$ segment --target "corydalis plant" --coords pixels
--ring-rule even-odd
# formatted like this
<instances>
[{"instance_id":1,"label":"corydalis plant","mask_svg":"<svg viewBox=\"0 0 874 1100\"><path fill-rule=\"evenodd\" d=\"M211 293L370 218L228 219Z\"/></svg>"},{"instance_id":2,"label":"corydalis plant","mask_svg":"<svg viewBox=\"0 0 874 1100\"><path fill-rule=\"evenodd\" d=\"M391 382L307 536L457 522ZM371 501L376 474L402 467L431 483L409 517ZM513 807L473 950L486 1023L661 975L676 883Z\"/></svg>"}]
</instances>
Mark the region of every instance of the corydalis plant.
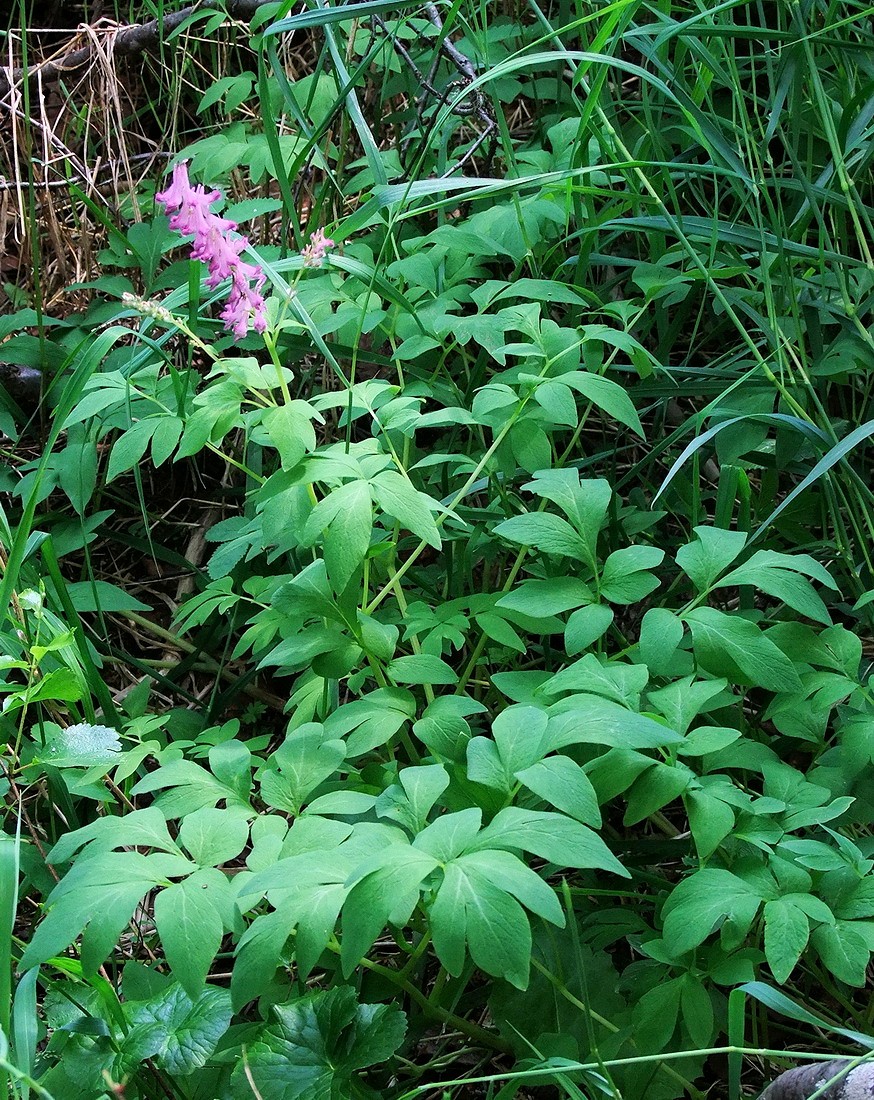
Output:
<instances>
[{"instance_id":1,"label":"corydalis plant","mask_svg":"<svg viewBox=\"0 0 874 1100\"><path fill-rule=\"evenodd\" d=\"M251 328L260 333L267 328L262 290L266 277L259 266L246 263L239 256L249 243L246 237L236 233L237 223L213 213L209 208L222 197L219 190L207 191L203 185L191 186L186 162L174 166L171 184L165 191L156 194L156 199L171 215L170 228L194 237L191 249L191 257L204 261L209 269L208 286L213 289L230 277L231 287L226 306L220 315L227 329L241 340Z\"/></svg>"},{"instance_id":2,"label":"corydalis plant","mask_svg":"<svg viewBox=\"0 0 874 1100\"><path fill-rule=\"evenodd\" d=\"M317 267L321 266L328 249L335 247L335 240L326 237L323 229L319 228L312 234L308 245L304 247L301 254L304 262L304 267Z\"/></svg>"}]
</instances>

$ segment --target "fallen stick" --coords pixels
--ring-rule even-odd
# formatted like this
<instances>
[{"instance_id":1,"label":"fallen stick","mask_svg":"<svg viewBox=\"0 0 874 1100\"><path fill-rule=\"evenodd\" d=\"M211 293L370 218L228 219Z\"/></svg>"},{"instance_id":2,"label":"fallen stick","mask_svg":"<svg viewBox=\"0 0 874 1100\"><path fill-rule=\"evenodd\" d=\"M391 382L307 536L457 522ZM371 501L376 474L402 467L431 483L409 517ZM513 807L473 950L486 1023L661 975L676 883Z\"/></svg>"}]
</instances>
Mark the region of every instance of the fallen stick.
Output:
<instances>
[{"instance_id":1,"label":"fallen stick","mask_svg":"<svg viewBox=\"0 0 874 1100\"><path fill-rule=\"evenodd\" d=\"M811 1100L815 1095L818 1100L874 1100L874 1067L871 1063L857 1064L857 1060L840 1059L801 1066L785 1072L775 1079L761 1095L760 1100Z\"/></svg>"}]
</instances>

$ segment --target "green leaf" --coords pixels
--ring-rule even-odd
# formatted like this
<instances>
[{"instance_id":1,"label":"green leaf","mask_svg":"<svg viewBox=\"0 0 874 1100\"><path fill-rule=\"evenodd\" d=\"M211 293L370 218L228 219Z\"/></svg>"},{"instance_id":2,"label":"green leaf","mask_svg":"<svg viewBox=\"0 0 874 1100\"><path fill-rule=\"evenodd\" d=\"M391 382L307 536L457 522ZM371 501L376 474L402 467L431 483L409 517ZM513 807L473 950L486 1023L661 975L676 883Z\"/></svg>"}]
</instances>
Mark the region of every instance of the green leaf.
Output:
<instances>
[{"instance_id":1,"label":"green leaf","mask_svg":"<svg viewBox=\"0 0 874 1100\"><path fill-rule=\"evenodd\" d=\"M605 479L580 480L579 470L571 468L540 471L533 480L523 487L558 505L563 511L582 539L587 549L587 562L594 571L597 560L597 544L599 533L604 523L612 494L612 489Z\"/></svg>"},{"instance_id":2,"label":"green leaf","mask_svg":"<svg viewBox=\"0 0 874 1100\"><path fill-rule=\"evenodd\" d=\"M612 603L629 604L642 600L658 586L660 580L648 571L660 565L664 557L664 551L656 547L640 545L628 547L612 552L605 562L600 581L600 595Z\"/></svg>"},{"instance_id":3,"label":"green leaf","mask_svg":"<svg viewBox=\"0 0 874 1100\"><path fill-rule=\"evenodd\" d=\"M495 527L495 533L517 544L534 547L545 553L570 557L583 562L587 560L586 547L579 535L567 521L556 515L546 512L534 512L515 516L502 522Z\"/></svg>"},{"instance_id":4,"label":"green leaf","mask_svg":"<svg viewBox=\"0 0 874 1100\"><path fill-rule=\"evenodd\" d=\"M739 927L749 928L763 899L760 893L749 883L727 870L707 868L696 872L681 881L673 890L663 907L663 938L673 954L680 955L698 946L726 921L732 921Z\"/></svg>"},{"instance_id":5,"label":"green leaf","mask_svg":"<svg viewBox=\"0 0 874 1100\"><path fill-rule=\"evenodd\" d=\"M390 624L385 624L359 610L357 616L360 633L360 640L364 649L381 661L386 662L391 660L395 652L399 634L398 628Z\"/></svg>"},{"instance_id":6,"label":"green leaf","mask_svg":"<svg viewBox=\"0 0 874 1100\"><path fill-rule=\"evenodd\" d=\"M686 790L684 797L691 832L700 858L707 859L731 832L735 823L735 813L729 805L705 790Z\"/></svg>"},{"instance_id":7,"label":"green leaf","mask_svg":"<svg viewBox=\"0 0 874 1100\"><path fill-rule=\"evenodd\" d=\"M538 690L541 696L552 696L573 692L602 696L634 711L639 709L641 692L648 682L648 669L643 665L603 660L597 655L589 653L566 667L544 682ZM554 709L552 713L573 707L573 701L566 698L561 706Z\"/></svg>"},{"instance_id":8,"label":"green leaf","mask_svg":"<svg viewBox=\"0 0 874 1100\"><path fill-rule=\"evenodd\" d=\"M246 813L239 810L224 810L206 807L186 815L180 826L179 839L194 861L201 867L215 867L235 859L243 850L249 837L249 827Z\"/></svg>"},{"instance_id":9,"label":"green leaf","mask_svg":"<svg viewBox=\"0 0 874 1100\"><path fill-rule=\"evenodd\" d=\"M81 612L95 612L100 611L107 613L130 611L150 611L151 607L116 585L102 580L91 580L71 583L67 585L67 592L75 610Z\"/></svg>"},{"instance_id":10,"label":"green leaf","mask_svg":"<svg viewBox=\"0 0 874 1100\"><path fill-rule=\"evenodd\" d=\"M641 623L638 645L641 659L655 673L662 674L667 668L683 637L684 629L682 621L675 613L665 608L655 607L647 610Z\"/></svg>"},{"instance_id":11,"label":"green leaf","mask_svg":"<svg viewBox=\"0 0 874 1100\"><path fill-rule=\"evenodd\" d=\"M387 1061L401 1045L406 1031L406 1016L397 1005L358 1004L354 989L349 986L337 986L330 990L311 993L285 1004L273 1006L274 1020L248 1048L246 1065L239 1062L232 1076L233 1095L241 1100L251 1100L254 1086L262 1100L298 1100L358 1095L351 1087L358 1070Z\"/></svg>"},{"instance_id":12,"label":"green leaf","mask_svg":"<svg viewBox=\"0 0 874 1100\"><path fill-rule=\"evenodd\" d=\"M765 903L763 913L765 924L764 945L766 958L775 980L780 984L784 984L789 978L807 945L810 932L808 917L798 906L782 897Z\"/></svg>"},{"instance_id":13,"label":"green leaf","mask_svg":"<svg viewBox=\"0 0 874 1100\"><path fill-rule=\"evenodd\" d=\"M738 556L745 546L747 537L744 532L723 530L711 527L699 526L694 529L697 537L696 541L680 548L676 554L676 562L690 578L699 592L707 591L720 575Z\"/></svg>"},{"instance_id":14,"label":"green leaf","mask_svg":"<svg viewBox=\"0 0 874 1100\"><path fill-rule=\"evenodd\" d=\"M532 419L523 417L513 424L508 434L508 441L513 455L520 468L530 473L548 467L551 461L551 446L548 434Z\"/></svg>"},{"instance_id":15,"label":"green leaf","mask_svg":"<svg viewBox=\"0 0 874 1100\"><path fill-rule=\"evenodd\" d=\"M670 727L682 734L686 733L692 721L700 712L712 709L719 703L719 697L725 690L727 685L725 680L696 680L692 675L673 682L660 689L652 690L648 693L649 701L668 721Z\"/></svg>"},{"instance_id":16,"label":"green leaf","mask_svg":"<svg viewBox=\"0 0 874 1100\"><path fill-rule=\"evenodd\" d=\"M174 760L149 773L132 788L132 794L152 793L157 790L164 790L155 803L167 818L181 817L204 806L214 806L220 801L225 801L228 808L239 807L252 812L242 785L234 785L221 781L204 768L190 760Z\"/></svg>"},{"instance_id":17,"label":"green leaf","mask_svg":"<svg viewBox=\"0 0 874 1100\"><path fill-rule=\"evenodd\" d=\"M559 426L576 427L578 420L576 403L571 389L560 381L550 380L543 380L534 391L534 397L537 402L544 410L553 424Z\"/></svg>"},{"instance_id":18,"label":"green leaf","mask_svg":"<svg viewBox=\"0 0 874 1100\"><path fill-rule=\"evenodd\" d=\"M640 438L644 438L643 428L633 403L624 389L616 383L602 376L579 371L574 371L561 375L561 381L579 392L594 405L622 424L632 429Z\"/></svg>"},{"instance_id":19,"label":"green leaf","mask_svg":"<svg viewBox=\"0 0 874 1100\"><path fill-rule=\"evenodd\" d=\"M166 990L147 1001L125 1002L124 1011L131 1028L123 1042L123 1052L134 1061L143 1061L147 1057L155 1058L159 1067L174 1076L187 1076L204 1065L229 1027L232 1013L229 993L225 989L205 988L192 1000L178 983L173 983Z\"/></svg>"},{"instance_id":20,"label":"green leaf","mask_svg":"<svg viewBox=\"0 0 874 1100\"><path fill-rule=\"evenodd\" d=\"M314 508L305 525L304 539L306 544L312 544L321 534L328 575L335 590L340 593L364 560L370 544L373 520L370 488L367 482L358 480L346 484L335 490Z\"/></svg>"},{"instance_id":21,"label":"green leaf","mask_svg":"<svg viewBox=\"0 0 874 1100\"><path fill-rule=\"evenodd\" d=\"M594 868L607 870L625 877L631 877L597 834L582 824L561 814L529 810L516 807L507 807L499 812L487 827L482 830L469 849L479 851L491 848L524 850L563 867Z\"/></svg>"},{"instance_id":22,"label":"green leaf","mask_svg":"<svg viewBox=\"0 0 874 1100\"><path fill-rule=\"evenodd\" d=\"M267 805L296 814L300 813L307 798L322 783L336 773L346 756L346 744L341 740L332 738L320 723L307 723L290 731L282 745L270 756L261 774L261 795Z\"/></svg>"},{"instance_id":23,"label":"green leaf","mask_svg":"<svg viewBox=\"0 0 874 1100\"><path fill-rule=\"evenodd\" d=\"M713 1004L709 990L699 978L687 973L682 977L681 998L681 1012L683 1022L696 1048L705 1049L710 1046L714 1036L714 1015Z\"/></svg>"},{"instance_id":24,"label":"green leaf","mask_svg":"<svg viewBox=\"0 0 874 1100\"><path fill-rule=\"evenodd\" d=\"M644 715L636 713L617 703L599 696L580 693L570 696L549 708L548 749L553 751L575 744L600 744L628 748L655 748L682 742L682 737L670 727Z\"/></svg>"},{"instance_id":25,"label":"green leaf","mask_svg":"<svg viewBox=\"0 0 874 1100\"><path fill-rule=\"evenodd\" d=\"M70 767L88 767L99 766L110 767L121 761L121 745L118 732L110 727L81 723L59 731L48 738L44 747L39 751L38 758L43 762L59 768Z\"/></svg>"},{"instance_id":26,"label":"green leaf","mask_svg":"<svg viewBox=\"0 0 874 1100\"><path fill-rule=\"evenodd\" d=\"M316 445L316 434L311 420L319 414L306 402L301 400L293 400L285 404L265 410L262 414L261 421L271 443L279 454L283 469L290 469L296 465L308 451L312 451Z\"/></svg>"},{"instance_id":27,"label":"green leaf","mask_svg":"<svg viewBox=\"0 0 874 1100\"><path fill-rule=\"evenodd\" d=\"M544 711L535 707L519 705L512 705L501 712L492 722L492 736L505 767L511 772L523 768L540 759L544 752L543 740L548 720Z\"/></svg>"},{"instance_id":28,"label":"green leaf","mask_svg":"<svg viewBox=\"0 0 874 1100\"><path fill-rule=\"evenodd\" d=\"M207 975L221 944L223 933L223 922L211 895L217 890L215 875L223 879L219 871L204 870L195 873L180 883L167 888L156 895L154 903L155 920L166 959L180 985L193 1000L202 993Z\"/></svg>"},{"instance_id":29,"label":"green leaf","mask_svg":"<svg viewBox=\"0 0 874 1100\"><path fill-rule=\"evenodd\" d=\"M671 766L657 761L635 781L628 796L628 802L623 821L625 825L637 824L676 799L688 788L693 778L691 770L681 764Z\"/></svg>"},{"instance_id":30,"label":"green leaf","mask_svg":"<svg viewBox=\"0 0 874 1100\"><path fill-rule=\"evenodd\" d=\"M791 660L772 642L764 635L756 624L738 615L731 615L714 608L700 607L686 613L684 618L691 629L696 660L713 675L722 676L737 684L761 687L774 692L801 691L801 681Z\"/></svg>"},{"instance_id":31,"label":"green leaf","mask_svg":"<svg viewBox=\"0 0 874 1100\"><path fill-rule=\"evenodd\" d=\"M751 585L780 600L800 614L827 626L831 626L831 618L825 604L805 575L801 575L806 571L806 563L814 560L805 555L792 556L769 551L758 551L752 558L722 578L714 587L718 589L738 585ZM824 573L828 586L834 588L834 582L826 571L818 563L812 562L817 568L815 575L821 580Z\"/></svg>"},{"instance_id":32,"label":"green leaf","mask_svg":"<svg viewBox=\"0 0 874 1100\"><path fill-rule=\"evenodd\" d=\"M446 813L439 816L416 836L412 846L433 856L443 863L447 863L462 853L473 841L481 828L482 812L479 808L472 807L455 813Z\"/></svg>"},{"instance_id":33,"label":"green leaf","mask_svg":"<svg viewBox=\"0 0 874 1100\"><path fill-rule=\"evenodd\" d=\"M825 966L839 980L856 987L864 987L866 982L866 971L870 956L870 951L867 941L853 926L853 922L840 920L833 925L822 924L813 930L811 937L811 943Z\"/></svg>"},{"instance_id":34,"label":"green leaf","mask_svg":"<svg viewBox=\"0 0 874 1100\"><path fill-rule=\"evenodd\" d=\"M513 785L514 773L540 759L545 752L544 735L547 724L547 717L543 710L527 706L511 706L497 716L492 725L492 739L481 737L473 738L467 745L468 778L472 781L509 793Z\"/></svg>"},{"instance_id":35,"label":"green leaf","mask_svg":"<svg viewBox=\"0 0 874 1100\"><path fill-rule=\"evenodd\" d=\"M293 622L298 619L302 622L311 617L317 617L342 622L342 617L334 599L334 595L329 584L324 560L318 559L305 567L295 578L277 587L270 604Z\"/></svg>"},{"instance_id":36,"label":"green leaf","mask_svg":"<svg viewBox=\"0 0 874 1100\"><path fill-rule=\"evenodd\" d=\"M506 647L525 654L527 647L516 631L504 617L492 612L484 612L474 615L475 621L487 637Z\"/></svg>"},{"instance_id":37,"label":"green leaf","mask_svg":"<svg viewBox=\"0 0 874 1100\"><path fill-rule=\"evenodd\" d=\"M496 607L523 613L534 618L543 618L561 613L593 602L594 597L590 588L586 583L576 577L562 577L545 580L530 580L522 583L497 601Z\"/></svg>"},{"instance_id":38,"label":"green leaf","mask_svg":"<svg viewBox=\"0 0 874 1100\"><path fill-rule=\"evenodd\" d=\"M395 820L405 826L414 834L424 829L431 810L450 782L450 777L442 765L435 764L416 767L406 767L399 772L399 784L393 784L386 788L375 802L378 816Z\"/></svg>"},{"instance_id":39,"label":"green leaf","mask_svg":"<svg viewBox=\"0 0 874 1100\"><path fill-rule=\"evenodd\" d=\"M160 420L156 429L152 436L151 445L152 462L155 467L159 467L169 458L179 441L184 425L183 420L178 417L170 416L164 416Z\"/></svg>"},{"instance_id":40,"label":"green leaf","mask_svg":"<svg viewBox=\"0 0 874 1100\"><path fill-rule=\"evenodd\" d=\"M874 1038L866 1034L837 1027L822 1017L816 1015L790 999L784 994L763 982L753 981L740 987L744 992L753 997L769 1008L791 1019L804 1023L813 1028L820 1029L828 1033L838 1034L867 1049L874 1049Z\"/></svg>"},{"instance_id":41,"label":"green leaf","mask_svg":"<svg viewBox=\"0 0 874 1100\"><path fill-rule=\"evenodd\" d=\"M81 848L87 845L88 854L120 848L133 847L147 847L181 856L181 850L170 836L164 816L157 807L152 806L139 810L135 810L121 817L115 816L100 817L88 825L64 834L48 853L48 861L57 867L66 862Z\"/></svg>"},{"instance_id":42,"label":"green leaf","mask_svg":"<svg viewBox=\"0 0 874 1100\"><path fill-rule=\"evenodd\" d=\"M531 932L529 922L521 905L504 890L490 882L474 864L464 862L464 857L446 866L444 879L430 908L430 922L435 952L450 974L457 977L463 969L465 940L474 963L487 973L503 978L521 990L527 986L531 951Z\"/></svg>"},{"instance_id":43,"label":"green leaf","mask_svg":"<svg viewBox=\"0 0 874 1100\"><path fill-rule=\"evenodd\" d=\"M447 685L457 683L458 674L443 660L430 654L413 654L393 659L386 668L388 676L398 684L428 684Z\"/></svg>"},{"instance_id":44,"label":"green leaf","mask_svg":"<svg viewBox=\"0 0 874 1100\"><path fill-rule=\"evenodd\" d=\"M345 737L349 758L359 756L384 744L416 714L416 700L410 691L397 688L380 688L359 699L341 706L326 718L325 729L331 737Z\"/></svg>"},{"instance_id":45,"label":"green leaf","mask_svg":"<svg viewBox=\"0 0 874 1100\"><path fill-rule=\"evenodd\" d=\"M148 419L140 420L118 438L114 444L110 456L106 474L106 483L111 482L116 477L137 465L145 453L154 434L161 423L162 417L153 417Z\"/></svg>"},{"instance_id":46,"label":"green leaf","mask_svg":"<svg viewBox=\"0 0 874 1100\"><path fill-rule=\"evenodd\" d=\"M641 996L633 1011L633 1023L635 1039L643 1050L655 1052L663 1050L669 1043L675 1031L680 1010L683 982L683 978L674 978L655 985Z\"/></svg>"},{"instance_id":47,"label":"green leaf","mask_svg":"<svg viewBox=\"0 0 874 1100\"><path fill-rule=\"evenodd\" d=\"M434 520L433 512L439 507L429 496L415 489L408 479L393 471L385 471L376 476L371 483L373 495L384 512L391 516L429 545L439 550L442 544L439 532Z\"/></svg>"},{"instance_id":48,"label":"green leaf","mask_svg":"<svg viewBox=\"0 0 874 1100\"><path fill-rule=\"evenodd\" d=\"M110 952L142 899L150 890L164 881L169 864L177 868L186 862L178 857L159 855L145 856L135 852L103 852L92 858L80 858L48 897L49 907L23 954L20 964L22 972L66 950L87 926L93 928L90 939L91 944L86 969L95 970ZM104 946L106 952L99 958L95 957Z\"/></svg>"},{"instance_id":49,"label":"green leaf","mask_svg":"<svg viewBox=\"0 0 874 1100\"><path fill-rule=\"evenodd\" d=\"M347 881L347 885L352 887L343 906L341 960L344 974L349 976L375 941L387 923L403 926L408 921L420 895L420 883L437 867L437 861L425 852L406 845L396 844L367 861Z\"/></svg>"},{"instance_id":50,"label":"green leaf","mask_svg":"<svg viewBox=\"0 0 874 1100\"><path fill-rule=\"evenodd\" d=\"M743 737L741 731L730 727L704 726L699 726L687 733L683 744L677 748L679 754L685 756L703 756L713 752L717 752Z\"/></svg>"},{"instance_id":51,"label":"green leaf","mask_svg":"<svg viewBox=\"0 0 874 1100\"><path fill-rule=\"evenodd\" d=\"M601 827L601 817L596 793L584 771L576 762L563 755L551 756L515 773L515 778L540 798L584 824L597 828Z\"/></svg>"},{"instance_id":52,"label":"green leaf","mask_svg":"<svg viewBox=\"0 0 874 1100\"><path fill-rule=\"evenodd\" d=\"M583 652L596 642L607 630L614 620L614 610L606 604L591 604L573 612L568 620L565 632L565 650L570 657Z\"/></svg>"}]
</instances>

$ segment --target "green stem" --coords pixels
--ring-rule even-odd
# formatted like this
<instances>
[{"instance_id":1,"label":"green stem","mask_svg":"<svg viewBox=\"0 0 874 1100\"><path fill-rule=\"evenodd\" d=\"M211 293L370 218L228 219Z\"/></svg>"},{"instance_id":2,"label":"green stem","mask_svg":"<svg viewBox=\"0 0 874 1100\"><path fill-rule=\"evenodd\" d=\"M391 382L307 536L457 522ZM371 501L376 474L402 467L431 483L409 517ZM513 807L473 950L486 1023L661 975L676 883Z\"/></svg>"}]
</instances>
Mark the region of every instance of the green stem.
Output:
<instances>
[{"instance_id":1,"label":"green stem","mask_svg":"<svg viewBox=\"0 0 874 1100\"><path fill-rule=\"evenodd\" d=\"M479 1045L504 1053L512 1054L512 1047L496 1033L454 1014L441 1006L433 1004L427 998L417 987L390 968L363 958L360 965L385 978L407 994L422 1010L427 1015L463 1034ZM339 951L339 947L330 949Z\"/></svg>"}]
</instances>

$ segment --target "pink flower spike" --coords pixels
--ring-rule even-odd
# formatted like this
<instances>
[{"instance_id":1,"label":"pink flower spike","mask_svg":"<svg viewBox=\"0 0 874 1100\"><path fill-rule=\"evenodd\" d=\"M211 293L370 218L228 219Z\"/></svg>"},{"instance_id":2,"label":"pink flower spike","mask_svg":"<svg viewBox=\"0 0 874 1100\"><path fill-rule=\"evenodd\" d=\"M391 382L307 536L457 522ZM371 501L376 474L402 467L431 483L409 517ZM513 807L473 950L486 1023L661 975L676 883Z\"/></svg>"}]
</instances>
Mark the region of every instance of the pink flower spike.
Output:
<instances>
[{"instance_id":1,"label":"pink flower spike","mask_svg":"<svg viewBox=\"0 0 874 1100\"><path fill-rule=\"evenodd\" d=\"M319 228L311 236L309 244L304 247L301 254L303 258L305 267L320 267L328 249L335 246L334 240L326 237L323 229Z\"/></svg>"},{"instance_id":2,"label":"pink flower spike","mask_svg":"<svg viewBox=\"0 0 874 1100\"><path fill-rule=\"evenodd\" d=\"M171 183L165 191L156 193L155 200L165 206L167 211L177 210L182 204L185 195L192 189L188 178L187 163L183 162L174 166Z\"/></svg>"},{"instance_id":3,"label":"pink flower spike","mask_svg":"<svg viewBox=\"0 0 874 1100\"><path fill-rule=\"evenodd\" d=\"M260 292L267 279L259 266L246 263L239 257L249 242L243 235L228 236L237 229L237 223L213 213L209 208L222 197L219 190L207 191L203 185L191 186L186 162L174 166L171 184L163 191L156 194L156 199L172 216L169 223L171 228L194 238L191 248L191 257L207 263L209 273L206 283L212 290L229 277L233 281L227 303L221 315L227 329L239 339L244 337L251 328L258 332L266 330L265 302Z\"/></svg>"}]
</instances>

